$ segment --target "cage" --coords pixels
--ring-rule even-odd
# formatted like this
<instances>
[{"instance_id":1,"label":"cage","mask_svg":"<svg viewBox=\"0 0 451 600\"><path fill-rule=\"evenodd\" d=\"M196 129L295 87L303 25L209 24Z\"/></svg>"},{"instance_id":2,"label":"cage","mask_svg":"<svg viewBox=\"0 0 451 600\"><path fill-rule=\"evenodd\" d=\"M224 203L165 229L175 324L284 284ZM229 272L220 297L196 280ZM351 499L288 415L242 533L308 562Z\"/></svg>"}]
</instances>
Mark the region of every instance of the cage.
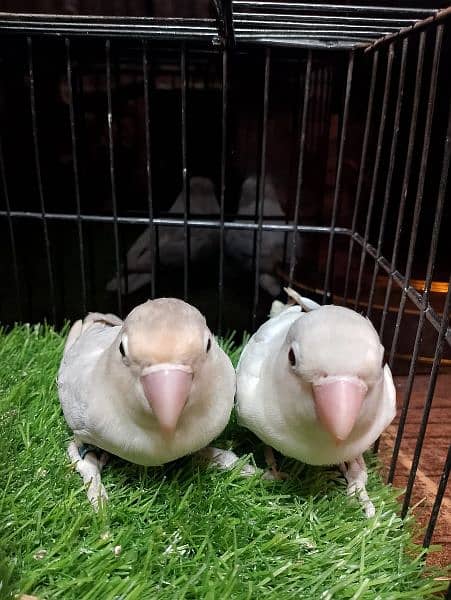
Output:
<instances>
[{"instance_id":1,"label":"cage","mask_svg":"<svg viewBox=\"0 0 451 600\"><path fill-rule=\"evenodd\" d=\"M324 303L342 304L358 310L373 321L385 345L389 365L397 376L399 416L378 447L387 465L387 480L406 486L401 515L426 494L419 517L426 526L423 543L427 548L433 539L445 543L443 556L449 558L450 503L445 494L450 468L450 329L449 172L451 152L450 8L428 7L336 3L282 2L235 0L185 4L154 2L50 2L0 4L0 73L1 279L0 316L2 323L47 321L57 325L97 307L123 315L144 298L175 295L198 305L219 333L230 330L251 331L266 318L271 302L286 284Z\"/></svg>"}]
</instances>

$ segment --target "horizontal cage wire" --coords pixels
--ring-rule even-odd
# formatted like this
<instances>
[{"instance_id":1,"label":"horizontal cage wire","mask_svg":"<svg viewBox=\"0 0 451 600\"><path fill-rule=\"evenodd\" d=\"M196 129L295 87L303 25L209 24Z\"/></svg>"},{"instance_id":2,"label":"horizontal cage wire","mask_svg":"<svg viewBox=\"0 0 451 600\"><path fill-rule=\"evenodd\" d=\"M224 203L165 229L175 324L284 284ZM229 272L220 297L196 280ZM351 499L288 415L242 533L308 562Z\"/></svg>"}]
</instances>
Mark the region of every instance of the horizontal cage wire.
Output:
<instances>
[{"instance_id":1,"label":"horizontal cage wire","mask_svg":"<svg viewBox=\"0 0 451 600\"><path fill-rule=\"evenodd\" d=\"M399 419L376 445L387 465L387 481L405 486L402 517L426 489L424 546L428 548L443 511L451 519L446 493L450 464L450 444L439 443L440 467L433 480L421 470L431 454L431 413L449 409L449 392L438 391L449 382L451 362L449 228L449 174L451 154L450 9L235 0L212 3L204 16L109 16L0 12L1 133L0 138L1 216L4 290L0 307L1 322L48 320L57 325L99 305L123 315L143 298L174 294L199 306L219 334L229 330L252 331L265 320L273 298L280 298L284 284L323 302L341 304L361 312L373 322L385 346L388 365L399 378Z\"/></svg>"}]
</instances>

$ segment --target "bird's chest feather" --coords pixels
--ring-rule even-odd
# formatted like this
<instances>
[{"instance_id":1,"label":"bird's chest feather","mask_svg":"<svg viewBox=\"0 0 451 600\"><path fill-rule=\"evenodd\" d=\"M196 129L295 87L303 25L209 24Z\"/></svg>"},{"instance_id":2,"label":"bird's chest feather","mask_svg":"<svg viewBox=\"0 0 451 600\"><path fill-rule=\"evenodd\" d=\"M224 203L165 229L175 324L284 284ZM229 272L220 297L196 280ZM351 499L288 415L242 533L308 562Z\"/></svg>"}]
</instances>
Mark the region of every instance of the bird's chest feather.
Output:
<instances>
[{"instance_id":1,"label":"bird's chest feather","mask_svg":"<svg viewBox=\"0 0 451 600\"><path fill-rule=\"evenodd\" d=\"M223 395L203 397L194 391L181 417L174 435L169 438L164 436L151 414L142 414L138 415L126 410L127 402L117 402L118 398L106 397L102 398L102 402L92 402L88 408L84 430L75 432L84 441L94 444L113 454L132 462L148 466L154 466L163 464L199 450L205 446L224 429L229 419L233 400L233 391Z\"/></svg>"}]
</instances>

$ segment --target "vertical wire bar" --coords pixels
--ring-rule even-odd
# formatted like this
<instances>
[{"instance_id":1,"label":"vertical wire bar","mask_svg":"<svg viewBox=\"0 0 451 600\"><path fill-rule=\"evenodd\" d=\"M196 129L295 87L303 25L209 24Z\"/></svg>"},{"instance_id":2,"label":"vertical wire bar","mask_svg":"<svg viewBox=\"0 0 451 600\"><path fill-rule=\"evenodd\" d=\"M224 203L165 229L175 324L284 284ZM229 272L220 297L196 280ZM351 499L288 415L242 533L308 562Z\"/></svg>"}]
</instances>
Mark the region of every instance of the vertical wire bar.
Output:
<instances>
[{"instance_id":1,"label":"vertical wire bar","mask_svg":"<svg viewBox=\"0 0 451 600\"><path fill-rule=\"evenodd\" d=\"M387 63L384 92L380 119L376 153L373 171L372 181L367 211L367 215L364 234L364 238L361 253L356 289L354 304L354 310L356 310L359 304L362 285L362 280L367 251L366 245L369 238L375 198L376 190L378 179L380 162L388 107L388 101L390 93L392 67L393 63L394 53L393 44L390 44L387 57Z\"/></svg>"},{"instance_id":2,"label":"vertical wire bar","mask_svg":"<svg viewBox=\"0 0 451 600\"><path fill-rule=\"evenodd\" d=\"M155 298L156 290L156 242L154 216L152 186L151 157L150 117L149 79L149 72L148 49L147 41L143 39L142 60L144 93L145 125L145 135L146 157L147 198L149 225L149 242L151 254L151 279L150 294L152 299Z\"/></svg>"},{"instance_id":3,"label":"vertical wire bar","mask_svg":"<svg viewBox=\"0 0 451 600\"><path fill-rule=\"evenodd\" d=\"M111 42L108 38L105 43L106 69L107 99L107 120L108 134L109 162L112 208L113 212L113 229L115 244L115 255L117 278L117 305L119 314L122 318L122 289L120 255L119 235L118 228L118 216L115 177L114 140L113 131L112 92L111 85Z\"/></svg>"},{"instance_id":4,"label":"vertical wire bar","mask_svg":"<svg viewBox=\"0 0 451 600\"><path fill-rule=\"evenodd\" d=\"M426 172L429 150L434 109L437 84L438 70L443 32L443 24L437 27L429 94L423 145L415 205L407 261L404 284L401 294L401 299L396 322L389 361L390 367L392 366L400 332L400 327L404 312L407 297L406 290L410 280L415 252L416 241L421 211Z\"/></svg>"},{"instance_id":5,"label":"vertical wire bar","mask_svg":"<svg viewBox=\"0 0 451 600\"><path fill-rule=\"evenodd\" d=\"M302 194L303 175L304 155L306 133L308 108L309 100L312 62L312 53L309 49L306 67L304 86L304 94L302 112L302 120L299 151L299 157L296 188L295 209L293 219L293 230L291 242L289 280L289 287L293 286L292 285L296 261L296 249L298 233L297 228L299 218L301 194Z\"/></svg>"},{"instance_id":6,"label":"vertical wire bar","mask_svg":"<svg viewBox=\"0 0 451 600\"><path fill-rule=\"evenodd\" d=\"M352 232L349 241L348 255L343 296L343 303L346 304L348 295L350 274L352 259L354 244L354 235L356 231L357 220L361 197L368 147L369 134L371 129L373 106L375 86L377 75L379 51L377 49L373 55L372 70L368 102L367 115L362 146L361 161L360 160L359 174L356 192L352 222L351 228Z\"/></svg>"},{"instance_id":7,"label":"vertical wire bar","mask_svg":"<svg viewBox=\"0 0 451 600\"><path fill-rule=\"evenodd\" d=\"M395 110L394 129L390 151L389 167L387 175L382 213L377 248L377 254L375 260L369 297L368 302L367 315L370 319L371 314L377 276L379 269L379 260L382 254L382 246L384 238L386 221L390 196L392 180L394 170L397 146L404 89L404 84L406 68L406 63L408 47L408 37L403 40L397 97Z\"/></svg>"},{"instance_id":8,"label":"vertical wire bar","mask_svg":"<svg viewBox=\"0 0 451 600\"><path fill-rule=\"evenodd\" d=\"M449 323L451 298L451 275L448 282L448 292L446 297L441 326L437 341L432 368L427 391L420 428L418 434L413 458L401 513L402 519L406 516L408 509L419 463L433 398L443 351L443 348Z\"/></svg>"},{"instance_id":9,"label":"vertical wire bar","mask_svg":"<svg viewBox=\"0 0 451 600\"><path fill-rule=\"evenodd\" d=\"M23 315L22 310L21 295L20 290L19 275L14 228L11 213L9 198L9 194L6 175L3 152L3 144L0 136L0 173L7 217L12 256L12 262L16 292L16 304L19 316L19 320L22 320Z\"/></svg>"},{"instance_id":10,"label":"vertical wire bar","mask_svg":"<svg viewBox=\"0 0 451 600\"><path fill-rule=\"evenodd\" d=\"M389 473L390 483L393 479L401 443L412 391L416 368L416 364L418 357L426 315L429 305L429 297L433 274L437 250L442 216L444 207L449 168L451 163L451 108L448 117L448 124L444 147L444 152L440 183L437 200L430 248L425 282L415 340L403 402L399 425L395 441Z\"/></svg>"},{"instance_id":11,"label":"vertical wire bar","mask_svg":"<svg viewBox=\"0 0 451 600\"><path fill-rule=\"evenodd\" d=\"M48 230L42 180L37 121L33 57L33 45L31 37L27 37L28 53L29 82L30 86L30 103L33 141L36 173L38 192L40 203L42 218L43 231L46 254L46 258L49 281L49 291L51 303L51 310L53 322L56 323L56 310L55 293L54 276L51 255L51 251Z\"/></svg>"},{"instance_id":12,"label":"vertical wire bar","mask_svg":"<svg viewBox=\"0 0 451 600\"><path fill-rule=\"evenodd\" d=\"M426 36L425 32L421 32L418 51L413 104L410 122L410 128L401 194L393 249L391 263L389 280L388 280L379 332L379 337L383 337L388 307L393 281L392 275L395 271L404 216L406 202L410 181L410 177L413 155L417 124L418 111L421 94L421 87L423 70Z\"/></svg>"},{"instance_id":13,"label":"vertical wire bar","mask_svg":"<svg viewBox=\"0 0 451 600\"><path fill-rule=\"evenodd\" d=\"M180 64L181 76L181 116L182 138L182 190L184 205L184 300L188 300L188 277L190 246L189 243L189 230L187 222L189 217L189 190L187 164L187 137L186 132L187 126L186 103L187 74L186 71L186 46L183 42L181 49L181 60Z\"/></svg>"},{"instance_id":14,"label":"vertical wire bar","mask_svg":"<svg viewBox=\"0 0 451 600\"><path fill-rule=\"evenodd\" d=\"M219 261L218 284L218 318L217 331L220 336L222 332L223 309L224 297L224 243L225 239L224 234L225 208L226 169L227 157L227 113L228 107L227 103L228 99L228 54L227 49L223 48L222 53L222 112L221 135L221 170L220 193L220 218L219 241Z\"/></svg>"},{"instance_id":15,"label":"vertical wire bar","mask_svg":"<svg viewBox=\"0 0 451 600\"><path fill-rule=\"evenodd\" d=\"M352 50L349 56L346 85L344 108L337 167L331 223L331 231L329 235L329 242L328 246L326 270L324 281L323 304L325 304L327 300L330 276L331 272L335 230L338 207L338 201L340 193L342 169L343 160L347 131L348 118L354 61L354 54Z\"/></svg>"},{"instance_id":16,"label":"vertical wire bar","mask_svg":"<svg viewBox=\"0 0 451 600\"><path fill-rule=\"evenodd\" d=\"M436 524L442 502L446 489L449 477L451 466L451 445L449 445L447 455L440 480L431 514L423 541L423 547L427 549L430 545Z\"/></svg>"},{"instance_id":17,"label":"vertical wire bar","mask_svg":"<svg viewBox=\"0 0 451 600\"><path fill-rule=\"evenodd\" d=\"M77 143L75 120L74 99L72 79L72 68L71 45L70 38L65 38L66 54L66 71L69 99L69 112L72 150L72 159L74 182L74 186L77 216L77 226L79 247L80 269L83 314L87 314L87 291L85 269L84 244L81 214L80 188L78 162Z\"/></svg>"},{"instance_id":18,"label":"vertical wire bar","mask_svg":"<svg viewBox=\"0 0 451 600\"><path fill-rule=\"evenodd\" d=\"M255 329L259 296L259 283L260 257L262 241L262 226L263 222L265 189L266 161L267 130L269 95L270 64L271 56L271 49L267 46L265 55L264 78L263 105L262 132L261 144L259 177L257 195L258 217L258 226L256 240L255 273L253 306L252 311L252 329Z\"/></svg>"}]
</instances>

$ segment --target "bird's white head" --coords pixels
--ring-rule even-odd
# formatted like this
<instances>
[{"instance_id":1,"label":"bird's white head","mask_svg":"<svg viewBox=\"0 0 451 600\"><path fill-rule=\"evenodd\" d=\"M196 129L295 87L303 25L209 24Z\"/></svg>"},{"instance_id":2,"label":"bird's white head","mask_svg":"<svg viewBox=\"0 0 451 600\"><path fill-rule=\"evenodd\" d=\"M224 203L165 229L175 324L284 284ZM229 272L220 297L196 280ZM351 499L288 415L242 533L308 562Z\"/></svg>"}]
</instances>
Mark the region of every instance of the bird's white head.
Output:
<instances>
[{"instance_id":1,"label":"bird's white head","mask_svg":"<svg viewBox=\"0 0 451 600\"><path fill-rule=\"evenodd\" d=\"M302 315L290 328L283 349L288 371L305 389L311 387L312 406L303 407L303 411L308 411L335 440L338 445L348 438L365 409L365 400L373 386L383 378L383 359L384 351L377 334L370 321L352 310L340 306L327 305Z\"/></svg>"},{"instance_id":2,"label":"bird's white head","mask_svg":"<svg viewBox=\"0 0 451 600\"><path fill-rule=\"evenodd\" d=\"M180 300L172 298L161 298L138 305L127 317L114 345L113 352L134 379L145 411L152 413L162 432L169 437L173 435L188 400L198 372L210 356L210 349L215 342L203 316L196 308Z\"/></svg>"}]
</instances>

